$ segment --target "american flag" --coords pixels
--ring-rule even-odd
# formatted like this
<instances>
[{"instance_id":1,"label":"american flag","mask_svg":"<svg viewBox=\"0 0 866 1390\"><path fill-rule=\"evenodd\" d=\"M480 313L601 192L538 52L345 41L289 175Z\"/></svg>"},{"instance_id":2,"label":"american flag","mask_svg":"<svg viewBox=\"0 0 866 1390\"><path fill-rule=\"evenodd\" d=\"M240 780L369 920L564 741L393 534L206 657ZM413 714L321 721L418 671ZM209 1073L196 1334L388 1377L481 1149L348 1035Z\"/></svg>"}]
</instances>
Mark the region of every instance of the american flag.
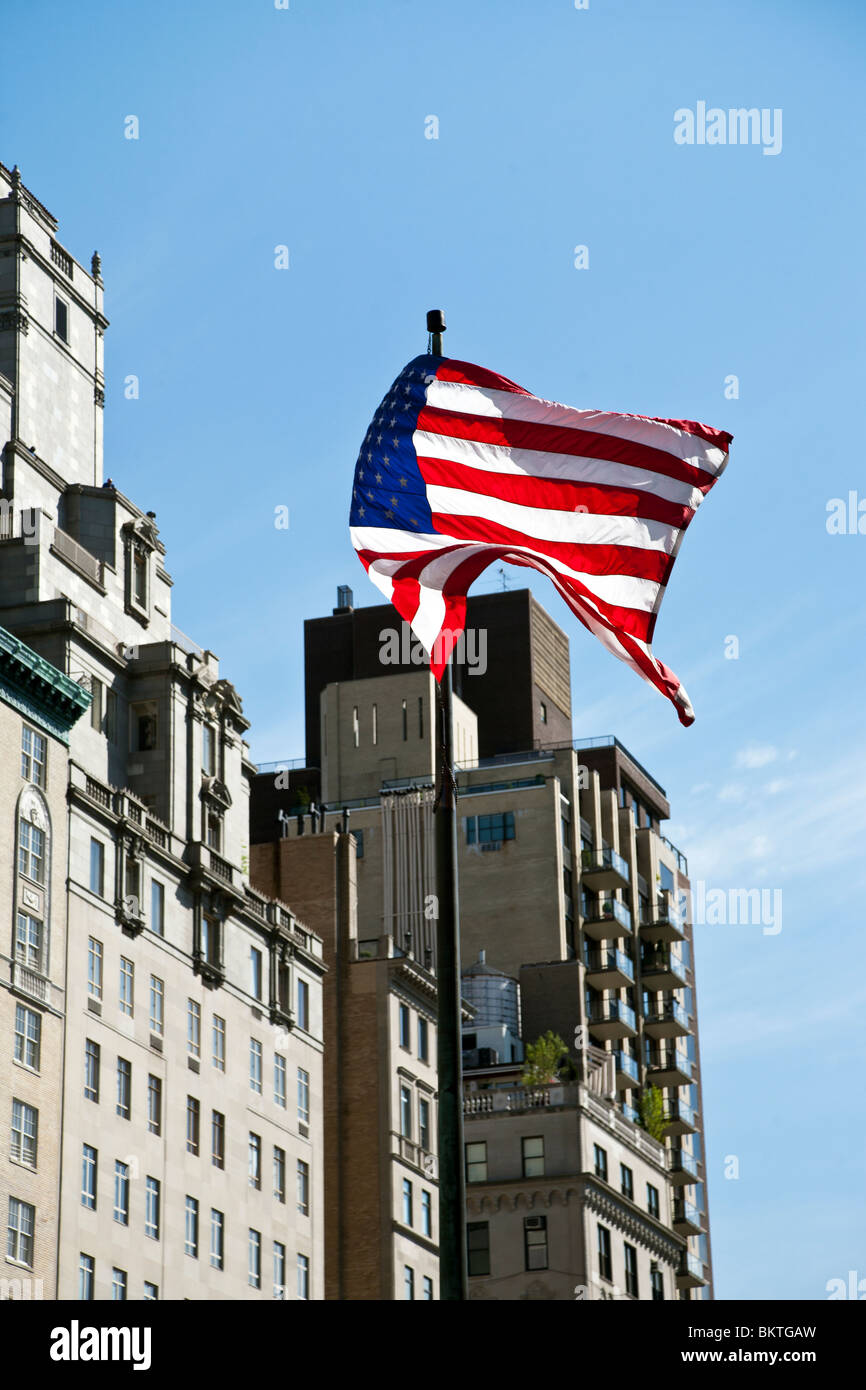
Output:
<instances>
[{"instance_id":1,"label":"american flag","mask_svg":"<svg viewBox=\"0 0 866 1390\"><path fill-rule=\"evenodd\" d=\"M657 615L681 540L696 510L726 466L731 434L696 422L571 408L536 397L506 378L479 366L427 354L407 364L383 399L366 434L356 465L350 521L352 542L373 583L386 595L431 656L431 666L438 680L465 625L467 592L478 575L495 560L531 567L549 576L576 617L611 651L674 703L681 724L691 725L695 714L680 680L651 651Z\"/></svg>"}]
</instances>

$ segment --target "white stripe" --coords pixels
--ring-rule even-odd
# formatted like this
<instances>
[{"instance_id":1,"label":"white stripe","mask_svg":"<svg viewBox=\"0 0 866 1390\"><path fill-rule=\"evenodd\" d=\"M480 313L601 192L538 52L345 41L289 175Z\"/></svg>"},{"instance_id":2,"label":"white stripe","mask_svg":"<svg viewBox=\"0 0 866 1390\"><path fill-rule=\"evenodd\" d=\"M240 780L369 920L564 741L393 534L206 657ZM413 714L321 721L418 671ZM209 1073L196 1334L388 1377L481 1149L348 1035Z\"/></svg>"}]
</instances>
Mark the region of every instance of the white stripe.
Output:
<instances>
[{"instance_id":1,"label":"white stripe","mask_svg":"<svg viewBox=\"0 0 866 1390\"><path fill-rule=\"evenodd\" d=\"M453 488L427 485L428 501L432 511L438 514L482 517L541 540L575 544L622 545L671 554L680 531L664 523L640 518L603 515L586 512L571 512L527 506Z\"/></svg>"}]
</instances>

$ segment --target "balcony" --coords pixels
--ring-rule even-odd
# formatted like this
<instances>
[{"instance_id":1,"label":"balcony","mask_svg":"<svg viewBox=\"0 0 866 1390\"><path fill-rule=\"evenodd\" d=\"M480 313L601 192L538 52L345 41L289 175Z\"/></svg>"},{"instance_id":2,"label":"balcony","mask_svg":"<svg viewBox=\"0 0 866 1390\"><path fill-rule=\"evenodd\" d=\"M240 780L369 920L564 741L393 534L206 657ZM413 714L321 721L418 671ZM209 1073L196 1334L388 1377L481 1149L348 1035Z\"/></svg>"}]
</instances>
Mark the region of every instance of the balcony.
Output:
<instances>
[{"instance_id":1,"label":"balcony","mask_svg":"<svg viewBox=\"0 0 866 1390\"><path fill-rule=\"evenodd\" d=\"M665 1117L666 1133L672 1135L680 1135L694 1132L697 1126L696 1113L689 1105L680 1099L676 1099L667 1103Z\"/></svg>"},{"instance_id":2,"label":"balcony","mask_svg":"<svg viewBox=\"0 0 866 1390\"><path fill-rule=\"evenodd\" d=\"M633 966L630 957L619 949L608 948L594 951L585 950L584 961L586 966L588 982L596 989L618 989L634 984Z\"/></svg>"},{"instance_id":3,"label":"balcony","mask_svg":"<svg viewBox=\"0 0 866 1390\"><path fill-rule=\"evenodd\" d=\"M691 1084L694 1078L694 1063L684 1054L673 1048L661 1051L649 1051L646 1060L648 1083L661 1088L674 1087Z\"/></svg>"},{"instance_id":4,"label":"balcony","mask_svg":"<svg viewBox=\"0 0 866 1390\"><path fill-rule=\"evenodd\" d=\"M617 1089L629 1089L639 1084L639 1069L637 1060L619 1048L614 1052L616 1081Z\"/></svg>"},{"instance_id":5,"label":"balcony","mask_svg":"<svg viewBox=\"0 0 866 1390\"><path fill-rule=\"evenodd\" d=\"M703 1263L700 1257L688 1251L683 1251L680 1265L677 1271L677 1289L686 1289L698 1287L705 1283Z\"/></svg>"},{"instance_id":6,"label":"balcony","mask_svg":"<svg viewBox=\"0 0 866 1390\"><path fill-rule=\"evenodd\" d=\"M702 1229L700 1219L701 1214L697 1206L683 1197L675 1197L673 1207L673 1228L677 1233L686 1237L700 1233Z\"/></svg>"},{"instance_id":7,"label":"balcony","mask_svg":"<svg viewBox=\"0 0 866 1390\"><path fill-rule=\"evenodd\" d=\"M691 1185L700 1181L698 1171L697 1159L691 1154L678 1147L670 1150L668 1154L668 1163L671 1183L675 1185Z\"/></svg>"},{"instance_id":8,"label":"balcony","mask_svg":"<svg viewBox=\"0 0 866 1390\"><path fill-rule=\"evenodd\" d=\"M624 1102L621 1109L623 1117L636 1125L640 1125L641 1121L639 1112L637 1108L626 1102Z\"/></svg>"},{"instance_id":9,"label":"balcony","mask_svg":"<svg viewBox=\"0 0 866 1390\"><path fill-rule=\"evenodd\" d=\"M43 1003L47 1003L49 995L49 980L43 975L16 961L12 961L11 988L18 993Z\"/></svg>"},{"instance_id":10,"label":"balcony","mask_svg":"<svg viewBox=\"0 0 866 1390\"><path fill-rule=\"evenodd\" d=\"M585 849L581 851L582 878L587 887L595 891L609 891L628 888L630 883L630 871L627 862L615 851L608 846L598 849Z\"/></svg>"},{"instance_id":11,"label":"balcony","mask_svg":"<svg viewBox=\"0 0 866 1390\"><path fill-rule=\"evenodd\" d=\"M682 988L687 984L686 966L669 948L660 947L644 951L641 960L641 974L643 987L650 990L664 990Z\"/></svg>"},{"instance_id":12,"label":"balcony","mask_svg":"<svg viewBox=\"0 0 866 1390\"><path fill-rule=\"evenodd\" d=\"M674 1038L688 1034L690 1030L689 1017L683 1005L675 1001L667 1001L660 1007L653 1006L644 1016L644 1031L648 1037L660 1039L665 1038Z\"/></svg>"},{"instance_id":13,"label":"balcony","mask_svg":"<svg viewBox=\"0 0 866 1390\"><path fill-rule=\"evenodd\" d=\"M592 1033L602 1040L636 1036L636 1022L634 1010L624 1001L616 999L600 1001L593 1010L589 1020L589 1026Z\"/></svg>"},{"instance_id":14,"label":"balcony","mask_svg":"<svg viewBox=\"0 0 866 1390\"><path fill-rule=\"evenodd\" d=\"M657 943L671 943L683 940L685 933L685 917L679 908L674 894L665 890L657 895L655 906L649 909L649 919L641 925L641 935L645 941Z\"/></svg>"},{"instance_id":15,"label":"balcony","mask_svg":"<svg viewBox=\"0 0 866 1390\"><path fill-rule=\"evenodd\" d=\"M602 900L591 908L593 915L583 919L583 929L585 934L595 940L615 939L633 933L631 912L623 903L613 897Z\"/></svg>"}]
</instances>

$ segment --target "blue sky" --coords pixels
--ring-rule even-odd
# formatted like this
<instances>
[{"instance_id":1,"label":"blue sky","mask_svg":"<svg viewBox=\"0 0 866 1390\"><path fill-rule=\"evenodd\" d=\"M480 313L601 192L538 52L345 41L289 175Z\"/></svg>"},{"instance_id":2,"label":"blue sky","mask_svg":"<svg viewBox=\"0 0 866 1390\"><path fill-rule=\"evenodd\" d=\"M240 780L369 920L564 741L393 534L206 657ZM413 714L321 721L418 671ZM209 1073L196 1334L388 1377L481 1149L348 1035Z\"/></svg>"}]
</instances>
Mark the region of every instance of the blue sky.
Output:
<instances>
[{"instance_id":1,"label":"blue sky","mask_svg":"<svg viewBox=\"0 0 866 1390\"><path fill-rule=\"evenodd\" d=\"M594 0L581 12L568 0L442 0L433 8L403 0L294 0L285 12L268 0L150 0L146 6L32 0L5 13L0 154L59 218L61 240L84 263L98 246L106 285L106 473L144 508L155 509L174 579L174 621L217 654L243 695L257 761L302 753L302 619L331 611L338 582L352 583L359 604L379 600L350 549L346 520L354 459L374 407L401 366L425 347L424 311L440 304L448 314L447 352L492 367L542 395L578 406L699 419L735 434L730 464L685 539L657 627L654 649L686 683L698 720L684 731L669 704L592 641L539 576L531 585L572 638L576 735L616 734L667 788L676 814L669 831L708 887L781 889L784 925L775 936L756 926L696 926L711 1216L719 1297L823 1299L828 1279L866 1276L863 1102L864 656L866 534L828 535L827 502L866 486L866 472L849 436L864 377L862 65L866 11L851 3ZM674 111L698 105L782 109L782 150L674 143ZM140 377L140 399L123 398L126 375ZM589 269L574 269L574 246L589 247ZM139 117L140 139L124 139L126 116ZM276 246L289 246L290 269L274 268ZM290 507L290 529L274 528L277 506ZM725 378L738 376L739 399L725 399ZM726 1156L739 1158L739 1178L724 1178ZM439 118L439 139L424 138L428 115Z\"/></svg>"}]
</instances>

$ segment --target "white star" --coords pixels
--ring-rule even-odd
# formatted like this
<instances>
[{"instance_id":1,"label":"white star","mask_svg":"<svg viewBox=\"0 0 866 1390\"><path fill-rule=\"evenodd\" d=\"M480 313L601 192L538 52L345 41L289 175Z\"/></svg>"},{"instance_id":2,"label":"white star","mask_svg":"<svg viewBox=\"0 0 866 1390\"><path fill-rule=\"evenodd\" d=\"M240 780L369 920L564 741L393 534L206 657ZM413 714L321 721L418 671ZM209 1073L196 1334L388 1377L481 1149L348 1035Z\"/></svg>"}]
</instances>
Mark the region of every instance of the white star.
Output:
<instances>
[{"instance_id":1,"label":"white star","mask_svg":"<svg viewBox=\"0 0 866 1390\"><path fill-rule=\"evenodd\" d=\"M382 476L380 472L375 475L375 479L378 485L382 483Z\"/></svg>"}]
</instances>

